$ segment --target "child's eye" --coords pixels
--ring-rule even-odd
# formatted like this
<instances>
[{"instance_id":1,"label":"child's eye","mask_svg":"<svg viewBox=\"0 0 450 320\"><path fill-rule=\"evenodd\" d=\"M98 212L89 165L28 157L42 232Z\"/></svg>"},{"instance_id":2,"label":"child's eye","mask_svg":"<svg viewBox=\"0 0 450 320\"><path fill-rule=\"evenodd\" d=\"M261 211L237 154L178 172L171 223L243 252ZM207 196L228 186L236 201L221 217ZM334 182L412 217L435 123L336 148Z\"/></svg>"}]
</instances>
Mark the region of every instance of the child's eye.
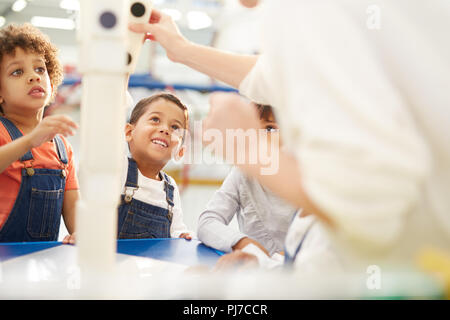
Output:
<instances>
[{"instance_id":1,"label":"child's eye","mask_svg":"<svg viewBox=\"0 0 450 320\"><path fill-rule=\"evenodd\" d=\"M278 128L276 128L272 126L267 126L266 129L266 131L270 132L274 132L278 131Z\"/></svg>"},{"instance_id":2,"label":"child's eye","mask_svg":"<svg viewBox=\"0 0 450 320\"><path fill-rule=\"evenodd\" d=\"M23 74L23 70L21 69L17 69L15 70L10 74L13 76L18 76Z\"/></svg>"},{"instance_id":3,"label":"child's eye","mask_svg":"<svg viewBox=\"0 0 450 320\"><path fill-rule=\"evenodd\" d=\"M159 118L157 117L153 117L149 120L156 123L160 122L159 121Z\"/></svg>"},{"instance_id":4,"label":"child's eye","mask_svg":"<svg viewBox=\"0 0 450 320\"><path fill-rule=\"evenodd\" d=\"M42 73L42 74L46 72L46 68L44 67L38 67L34 70L38 73Z\"/></svg>"},{"instance_id":5,"label":"child's eye","mask_svg":"<svg viewBox=\"0 0 450 320\"><path fill-rule=\"evenodd\" d=\"M181 128L177 125L172 125L172 129L175 130L177 130Z\"/></svg>"}]
</instances>

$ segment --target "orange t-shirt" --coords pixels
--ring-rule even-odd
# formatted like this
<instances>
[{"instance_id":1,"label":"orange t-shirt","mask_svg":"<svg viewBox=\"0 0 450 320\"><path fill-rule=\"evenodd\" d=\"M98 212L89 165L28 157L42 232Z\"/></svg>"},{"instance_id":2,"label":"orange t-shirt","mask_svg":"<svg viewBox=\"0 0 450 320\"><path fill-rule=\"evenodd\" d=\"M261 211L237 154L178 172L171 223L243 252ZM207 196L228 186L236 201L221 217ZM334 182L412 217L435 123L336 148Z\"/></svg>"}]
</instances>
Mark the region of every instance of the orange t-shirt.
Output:
<instances>
[{"instance_id":1,"label":"orange t-shirt","mask_svg":"<svg viewBox=\"0 0 450 320\"><path fill-rule=\"evenodd\" d=\"M25 165L19 160L15 161L0 174L0 228L2 227L12 210L20 189L21 181L21 171ZM33 168L62 169L62 164L59 159L54 142L47 142L38 147L31 149L32 154L34 159L33 164ZM65 169L66 173L66 180L65 191L72 190L77 190L79 187L73 160L73 151L71 145L65 138L61 136L65 146L68 162ZM8 131L0 121L0 146L4 145L12 141Z\"/></svg>"}]
</instances>

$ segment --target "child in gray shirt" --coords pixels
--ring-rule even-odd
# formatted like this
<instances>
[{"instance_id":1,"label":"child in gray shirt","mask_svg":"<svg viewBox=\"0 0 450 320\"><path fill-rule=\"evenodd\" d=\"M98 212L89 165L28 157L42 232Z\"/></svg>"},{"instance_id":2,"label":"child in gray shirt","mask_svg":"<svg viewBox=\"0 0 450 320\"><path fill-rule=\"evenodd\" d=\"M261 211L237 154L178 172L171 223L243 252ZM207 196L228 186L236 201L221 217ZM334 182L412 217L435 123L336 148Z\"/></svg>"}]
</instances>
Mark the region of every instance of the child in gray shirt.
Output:
<instances>
[{"instance_id":1,"label":"child in gray shirt","mask_svg":"<svg viewBox=\"0 0 450 320\"><path fill-rule=\"evenodd\" d=\"M282 253L287 230L294 215L298 210L262 186L257 180L247 177L238 168L233 168L219 189L208 203L205 211L200 214L198 226L198 238L207 245L216 249L227 252L237 249L241 249L250 243L255 244L266 253L271 256L276 253ZM271 107L267 105L257 105L261 121L261 128L267 130L269 135L278 134L278 127ZM238 231L228 225L236 214L239 227Z\"/></svg>"}]
</instances>

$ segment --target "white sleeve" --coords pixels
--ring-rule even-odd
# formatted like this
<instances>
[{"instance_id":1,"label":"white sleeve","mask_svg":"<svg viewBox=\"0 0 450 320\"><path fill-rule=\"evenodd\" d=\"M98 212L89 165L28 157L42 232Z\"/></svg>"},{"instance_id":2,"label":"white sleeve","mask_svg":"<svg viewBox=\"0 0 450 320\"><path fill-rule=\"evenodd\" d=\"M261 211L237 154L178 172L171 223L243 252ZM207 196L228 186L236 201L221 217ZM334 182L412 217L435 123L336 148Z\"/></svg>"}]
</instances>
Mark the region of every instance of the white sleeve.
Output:
<instances>
[{"instance_id":1,"label":"white sleeve","mask_svg":"<svg viewBox=\"0 0 450 320\"><path fill-rule=\"evenodd\" d=\"M170 176L171 183L174 187L174 199L173 216L170 231L171 238L177 238L183 233L189 233L193 238L196 237L195 233L189 230L185 224L183 220L183 215L179 190L174 180Z\"/></svg>"},{"instance_id":2,"label":"white sleeve","mask_svg":"<svg viewBox=\"0 0 450 320\"><path fill-rule=\"evenodd\" d=\"M423 139L416 128L405 101L391 81L373 45L365 35L365 19L358 20L336 1L309 1L287 0L284 6L271 6L271 15L283 17L285 23L268 24L265 34L272 40L266 51L279 70L277 76L273 77L274 85L280 83L283 87L279 88L285 103L280 107L281 131L286 129L288 136L287 143L298 159L303 187L306 193L315 204L334 221L340 234L355 243L389 247L400 234L407 214L419 198L421 184L429 169L429 155Z\"/></svg>"},{"instance_id":3,"label":"white sleeve","mask_svg":"<svg viewBox=\"0 0 450 320\"><path fill-rule=\"evenodd\" d=\"M274 88L271 82L269 57L263 54L258 57L258 58L256 63L247 75L241 82L239 86L239 92L243 95L254 102L258 103L265 104L273 105L274 103L271 99L271 91Z\"/></svg>"}]
</instances>

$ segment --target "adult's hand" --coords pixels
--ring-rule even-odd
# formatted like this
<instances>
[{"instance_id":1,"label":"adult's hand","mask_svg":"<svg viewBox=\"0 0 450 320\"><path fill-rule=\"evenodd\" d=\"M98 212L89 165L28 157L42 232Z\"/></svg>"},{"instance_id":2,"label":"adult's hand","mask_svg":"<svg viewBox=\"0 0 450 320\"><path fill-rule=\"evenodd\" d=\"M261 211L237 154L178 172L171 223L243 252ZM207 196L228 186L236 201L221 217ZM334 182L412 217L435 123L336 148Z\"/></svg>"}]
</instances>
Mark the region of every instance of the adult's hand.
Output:
<instances>
[{"instance_id":1,"label":"adult's hand","mask_svg":"<svg viewBox=\"0 0 450 320\"><path fill-rule=\"evenodd\" d=\"M182 53L183 46L187 45L189 42L181 33L177 25L170 16L156 9L153 9L151 15L149 23L146 24L142 23L133 23L129 24L129 29L134 32L139 33L146 33L146 39L158 42L166 51L168 58L172 61L179 62L180 58L178 53Z\"/></svg>"},{"instance_id":2,"label":"adult's hand","mask_svg":"<svg viewBox=\"0 0 450 320\"><path fill-rule=\"evenodd\" d=\"M241 4L245 7L249 8L253 8L257 6L259 2L259 0L240 0Z\"/></svg>"},{"instance_id":3,"label":"adult's hand","mask_svg":"<svg viewBox=\"0 0 450 320\"><path fill-rule=\"evenodd\" d=\"M235 270L243 270L255 268L259 266L257 257L251 254L244 252L240 250L236 250L232 252L227 254L226 254L219 259L213 269L213 272L219 272Z\"/></svg>"},{"instance_id":4,"label":"adult's hand","mask_svg":"<svg viewBox=\"0 0 450 320\"><path fill-rule=\"evenodd\" d=\"M268 256L270 256L269 253L265 247L257 241L247 237L245 237L241 239L232 247L233 251L240 250L244 249L247 245L252 244L256 246Z\"/></svg>"},{"instance_id":5,"label":"adult's hand","mask_svg":"<svg viewBox=\"0 0 450 320\"><path fill-rule=\"evenodd\" d=\"M138 24L134 23L129 25L129 30L139 33L146 33L146 38L158 42L166 51L167 56L171 61L183 64L214 79L221 81L237 89L240 83L253 67L257 61L258 57L254 55L249 55L235 54L220 50L207 46L199 45L189 41L182 35L173 19L168 15L163 13L157 9L153 9L149 23L143 24Z\"/></svg>"}]
</instances>

